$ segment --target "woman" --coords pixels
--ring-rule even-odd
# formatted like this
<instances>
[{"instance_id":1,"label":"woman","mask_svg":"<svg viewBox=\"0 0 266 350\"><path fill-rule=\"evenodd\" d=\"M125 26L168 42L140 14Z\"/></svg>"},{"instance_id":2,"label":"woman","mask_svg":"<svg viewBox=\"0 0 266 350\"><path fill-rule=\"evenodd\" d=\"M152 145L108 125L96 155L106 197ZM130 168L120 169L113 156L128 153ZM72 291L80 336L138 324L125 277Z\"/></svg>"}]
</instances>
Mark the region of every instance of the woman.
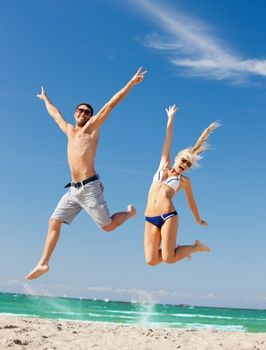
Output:
<instances>
[{"instance_id":1,"label":"woman","mask_svg":"<svg viewBox=\"0 0 266 350\"><path fill-rule=\"evenodd\" d=\"M178 228L178 214L175 209L172 200L176 193L182 189L185 191L189 206L196 220L199 225L208 226L207 222L201 219L193 196L191 184L189 178L182 174L191 167L196 165L198 160L202 158L201 154L206 150L206 142L211 132L220 125L216 122L212 123L209 127L204 130L194 147L190 147L182 150L177 154L173 167L170 166L170 152L174 120L174 117L178 109L175 105L169 107L166 111L168 118L166 133L160 164L158 170L154 176L152 184L149 191L147 207L145 213L145 254L146 260L149 265L156 265L162 262L170 263L174 263L186 257L190 258L193 253L199 252L210 251L210 248L197 240L193 245L176 246L176 240Z\"/></svg>"}]
</instances>

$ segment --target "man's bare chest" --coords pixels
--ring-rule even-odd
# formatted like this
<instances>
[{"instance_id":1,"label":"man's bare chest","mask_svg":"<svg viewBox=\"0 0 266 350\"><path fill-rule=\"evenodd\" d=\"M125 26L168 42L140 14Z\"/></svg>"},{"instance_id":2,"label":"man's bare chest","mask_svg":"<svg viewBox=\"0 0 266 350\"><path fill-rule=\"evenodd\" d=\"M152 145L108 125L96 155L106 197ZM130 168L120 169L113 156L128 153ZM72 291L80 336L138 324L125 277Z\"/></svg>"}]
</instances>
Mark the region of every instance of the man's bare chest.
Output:
<instances>
[{"instance_id":1,"label":"man's bare chest","mask_svg":"<svg viewBox=\"0 0 266 350\"><path fill-rule=\"evenodd\" d=\"M99 138L98 133L93 132L91 133L76 133L70 136L68 140L68 148L73 150L77 150L89 148L93 148L97 146L98 140Z\"/></svg>"}]
</instances>

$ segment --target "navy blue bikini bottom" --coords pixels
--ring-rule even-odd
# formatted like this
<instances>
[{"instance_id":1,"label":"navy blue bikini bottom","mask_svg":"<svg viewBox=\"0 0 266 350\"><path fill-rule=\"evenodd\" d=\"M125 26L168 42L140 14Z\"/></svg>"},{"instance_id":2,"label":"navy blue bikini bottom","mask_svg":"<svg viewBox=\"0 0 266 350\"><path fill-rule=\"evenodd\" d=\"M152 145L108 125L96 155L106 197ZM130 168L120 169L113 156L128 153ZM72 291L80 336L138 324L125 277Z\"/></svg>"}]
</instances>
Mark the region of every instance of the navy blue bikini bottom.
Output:
<instances>
[{"instance_id":1,"label":"navy blue bikini bottom","mask_svg":"<svg viewBox=\"0 0 266 350\"><path fill-rule=\"evenodd\" d=\"M159 228L161 228L165 221L170 218L176 215L178 215L177 211L173 211L173 212L168 213L157 216L151 217L145 217L145 220L150 223L154 225Z\"/></svg>"}]
</instances>

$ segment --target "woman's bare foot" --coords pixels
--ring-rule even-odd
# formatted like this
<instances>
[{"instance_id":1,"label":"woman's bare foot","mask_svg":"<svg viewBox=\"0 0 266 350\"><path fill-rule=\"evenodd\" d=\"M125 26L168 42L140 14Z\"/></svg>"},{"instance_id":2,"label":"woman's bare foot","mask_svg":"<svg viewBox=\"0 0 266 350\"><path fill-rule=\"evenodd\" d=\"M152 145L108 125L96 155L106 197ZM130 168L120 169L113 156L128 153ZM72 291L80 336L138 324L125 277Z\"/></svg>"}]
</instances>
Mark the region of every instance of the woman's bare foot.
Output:
<instances>
[{"instance_id":1,"label":"woman's bare foot","mask_svg":"<svg viewBox=\"0 0 266 350\"><path fill-rule=\"evenodd\" d=\"M129 214L129 218L134 218L132 217L136 216L136 210L134 206L132 205L128 205L127 209L129 210L127 210L130 215Z\"/></svg>"},{"instance_id":2,"label":"woman's bare foot","mask_svg":"<svg viewBox=\"0 0 266 350\"><path fill-rule=\"evenodd\" d=\"M205 245L201 242L198 240L197 239L194 243L193 248L194 246L194 252L209 252L211 251L210 247Z\"/></svg>"},{"instance_id":3,"label":"woman's bare foot","mask_svg":"<svg viewBox=\"0 0 266 350\"><path fill-rule=\"evenodd\" d=\"M25 278L25 279L30 280L37 278L45 273L49 271L49 269L48 265L37 265Z\"/></svg>"}]
</instances>

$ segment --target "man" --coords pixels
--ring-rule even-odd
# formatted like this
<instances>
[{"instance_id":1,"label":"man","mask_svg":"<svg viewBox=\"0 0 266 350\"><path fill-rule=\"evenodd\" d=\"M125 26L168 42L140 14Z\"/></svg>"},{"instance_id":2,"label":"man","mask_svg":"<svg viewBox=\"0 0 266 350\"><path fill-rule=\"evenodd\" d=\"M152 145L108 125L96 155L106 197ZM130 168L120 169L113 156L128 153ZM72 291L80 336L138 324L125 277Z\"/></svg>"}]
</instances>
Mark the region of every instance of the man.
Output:
<instances>
[{"instance_id":1,"label":"man","mask_svg":"<svg viewBox=\"0 0 266 350\"><path fill-rule=\"evenodd\" d=\"M110 232L122 224L128 219L134 217L136 213L135 209L132 205L128 205L127 211L116 213L110 216L109 211L103 196L103 187L94 167L94 163L99 137L99 130L109 115L112 110L130 91L134 86L142 81L146 72L141 67L129 82L104 105L97 115L93 116L93 109L89 104L85 103L78 105L74 114L75 122L75 126L66 122L58 109L50 102L42 86L41 94L36 96L44 102L48 112L68 138L68 160L72 182L65 186L69 189L59 202L49 221L48 231L42 257L37 265L25 278L29 280L36 278L49 271L48 264L55 247L59 238L62 223L70 224L76 215L83 209L89 213L97 225L104 230Z\"/></svg>"}]
</instances>

